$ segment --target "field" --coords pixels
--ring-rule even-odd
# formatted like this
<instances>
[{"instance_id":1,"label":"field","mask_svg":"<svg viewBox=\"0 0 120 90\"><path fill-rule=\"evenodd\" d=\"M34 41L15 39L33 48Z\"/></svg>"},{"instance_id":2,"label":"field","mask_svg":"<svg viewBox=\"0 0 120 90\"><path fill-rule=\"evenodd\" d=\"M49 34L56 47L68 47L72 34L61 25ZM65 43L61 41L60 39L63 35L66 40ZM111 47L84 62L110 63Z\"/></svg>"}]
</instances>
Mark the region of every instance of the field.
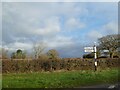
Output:
<instances>
[{"instance_id":1,"label":"field","mask_svg":"<svg viewBox=\"0 0 120 90\"><path fill-rule=\"evenodd\" d=\"M109 83L109 84L113 83L117 83L118 81L118 70L117 68L114 68L110 69L100 70L95 72L92 70L70 71L63 71L47 72L38 72L22 73L9 73L3 74L3 88L73 88L78 87L91 85Z\"/></svg>"}]
</instances>

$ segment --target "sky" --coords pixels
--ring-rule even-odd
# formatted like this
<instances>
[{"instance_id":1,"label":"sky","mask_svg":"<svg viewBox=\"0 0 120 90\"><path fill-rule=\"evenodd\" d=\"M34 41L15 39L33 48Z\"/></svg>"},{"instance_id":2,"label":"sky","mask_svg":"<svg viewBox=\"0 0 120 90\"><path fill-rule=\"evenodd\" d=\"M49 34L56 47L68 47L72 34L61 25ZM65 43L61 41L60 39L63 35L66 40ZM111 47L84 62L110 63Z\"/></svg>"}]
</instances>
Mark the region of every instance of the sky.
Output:
<instances>
[{"instance_id":1,"label":"sky","mask_svg":"<svg viewBox=\"0 0 120 90\"><path fill-rule=\"evenodd\" d=\"M97 43L97 39L107 35L113 34L117 34L118 32L118 3L116 2L2 2L2 14L2 43L0 43L1 46L9 50L10 51L14 51L18 49L27 50L25 51L31 52L35 43L39 43L43 42L46 47L46 50L55 49L59 52L60 57L82 57L83 54L85 54L84 49L84 47L89 46L93 46L95 41Z\"/></svg>"}]
</instances>

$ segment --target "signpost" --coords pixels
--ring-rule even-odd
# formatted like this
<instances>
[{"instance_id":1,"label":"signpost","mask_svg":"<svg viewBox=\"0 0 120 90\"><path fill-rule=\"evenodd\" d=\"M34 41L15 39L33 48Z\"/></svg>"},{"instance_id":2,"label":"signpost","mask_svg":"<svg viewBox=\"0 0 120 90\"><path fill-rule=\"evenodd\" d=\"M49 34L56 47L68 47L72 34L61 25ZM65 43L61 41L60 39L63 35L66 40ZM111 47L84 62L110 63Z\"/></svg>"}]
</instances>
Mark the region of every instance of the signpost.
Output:
<instances>
[{"instance_id":1,"label":"signpost","mask_svg":"<svg viewBox=\"0 0 120 90\"><path fill-rule=\"evenodd\" d=\"M96 43L95 41L94 48L94 59L95 67L95 71L97 71L97 59L96 61L97 57L96 52L97 52Z\"/></svg>"},{"instance_id":2,"label":"signpost","mask_svg":"<svg viewBox=\"0 0 120 90\"><path fill-rule=\"evenodd\" d=\"M97 59L96 61L97 57L96 52L97 52L96 43L97 42L95 42L93 47L84 47L84 51L87 52L94 52L94 59L95 71L97 71Z\"/></svg>"}]
</instances>

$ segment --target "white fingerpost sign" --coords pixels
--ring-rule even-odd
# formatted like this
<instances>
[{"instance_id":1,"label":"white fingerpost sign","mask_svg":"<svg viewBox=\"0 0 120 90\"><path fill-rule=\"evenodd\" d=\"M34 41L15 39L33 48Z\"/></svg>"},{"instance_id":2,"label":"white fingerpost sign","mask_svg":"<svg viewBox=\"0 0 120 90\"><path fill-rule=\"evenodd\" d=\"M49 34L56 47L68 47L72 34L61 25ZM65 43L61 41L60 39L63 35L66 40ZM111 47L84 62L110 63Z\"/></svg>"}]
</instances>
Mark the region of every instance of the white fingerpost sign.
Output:
<instances>
[{"instance_id":1,"label":"white fingerpost sign","mask_svg":"<svg viewBox=\"0 0 120 90\"><path fill-rule=\"evenodd\" d=\"M92 47L84 47L84 51L87 52L94 52L94 48Z\"/></svg>"}]
</instances>

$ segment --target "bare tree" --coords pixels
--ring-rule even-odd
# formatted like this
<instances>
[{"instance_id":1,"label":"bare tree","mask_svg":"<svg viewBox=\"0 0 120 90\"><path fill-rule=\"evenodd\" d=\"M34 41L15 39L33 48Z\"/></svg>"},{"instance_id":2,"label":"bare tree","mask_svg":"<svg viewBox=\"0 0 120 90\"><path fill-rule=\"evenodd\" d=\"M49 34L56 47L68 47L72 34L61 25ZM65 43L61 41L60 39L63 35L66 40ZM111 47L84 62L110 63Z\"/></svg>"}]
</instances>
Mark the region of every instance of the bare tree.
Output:
<instances>
[{"instance_id":1,"label":"bare tree","mask_svg":"<svg viewBox=\"0 0 120 90\"><path fill-rule=\"evenodd\" d=\"M37 59L41 56L44 51L46 47L45 43L41 42L40 43L36 43L33 47L35 59Z\"/></svg>"},{"instance_id":2,"label":"bare tree","mask_svg":"<svg viewBox=\"0 0 120 90\"><path fill-rule=\"evenodd\" d=\"M2 58L3 59L7 59L8 57L8 50L4 49L6 48L1 48L1 50L2 56L1 54Z\"/></svg>"},{"instance_id":3,"label":"bare tree","mask_svg":"<svg viewBox=\"0 0 120 90\"><path fill-rule=\"evenodd\" d=\"M99 49L104 50L105 49L109 50L110 57L112 58L114 54L117 50L119 47L120 35L119 34L115 34L113 35L108 35L98 39L99 45Z\"/></svg>"}]
</instances>

